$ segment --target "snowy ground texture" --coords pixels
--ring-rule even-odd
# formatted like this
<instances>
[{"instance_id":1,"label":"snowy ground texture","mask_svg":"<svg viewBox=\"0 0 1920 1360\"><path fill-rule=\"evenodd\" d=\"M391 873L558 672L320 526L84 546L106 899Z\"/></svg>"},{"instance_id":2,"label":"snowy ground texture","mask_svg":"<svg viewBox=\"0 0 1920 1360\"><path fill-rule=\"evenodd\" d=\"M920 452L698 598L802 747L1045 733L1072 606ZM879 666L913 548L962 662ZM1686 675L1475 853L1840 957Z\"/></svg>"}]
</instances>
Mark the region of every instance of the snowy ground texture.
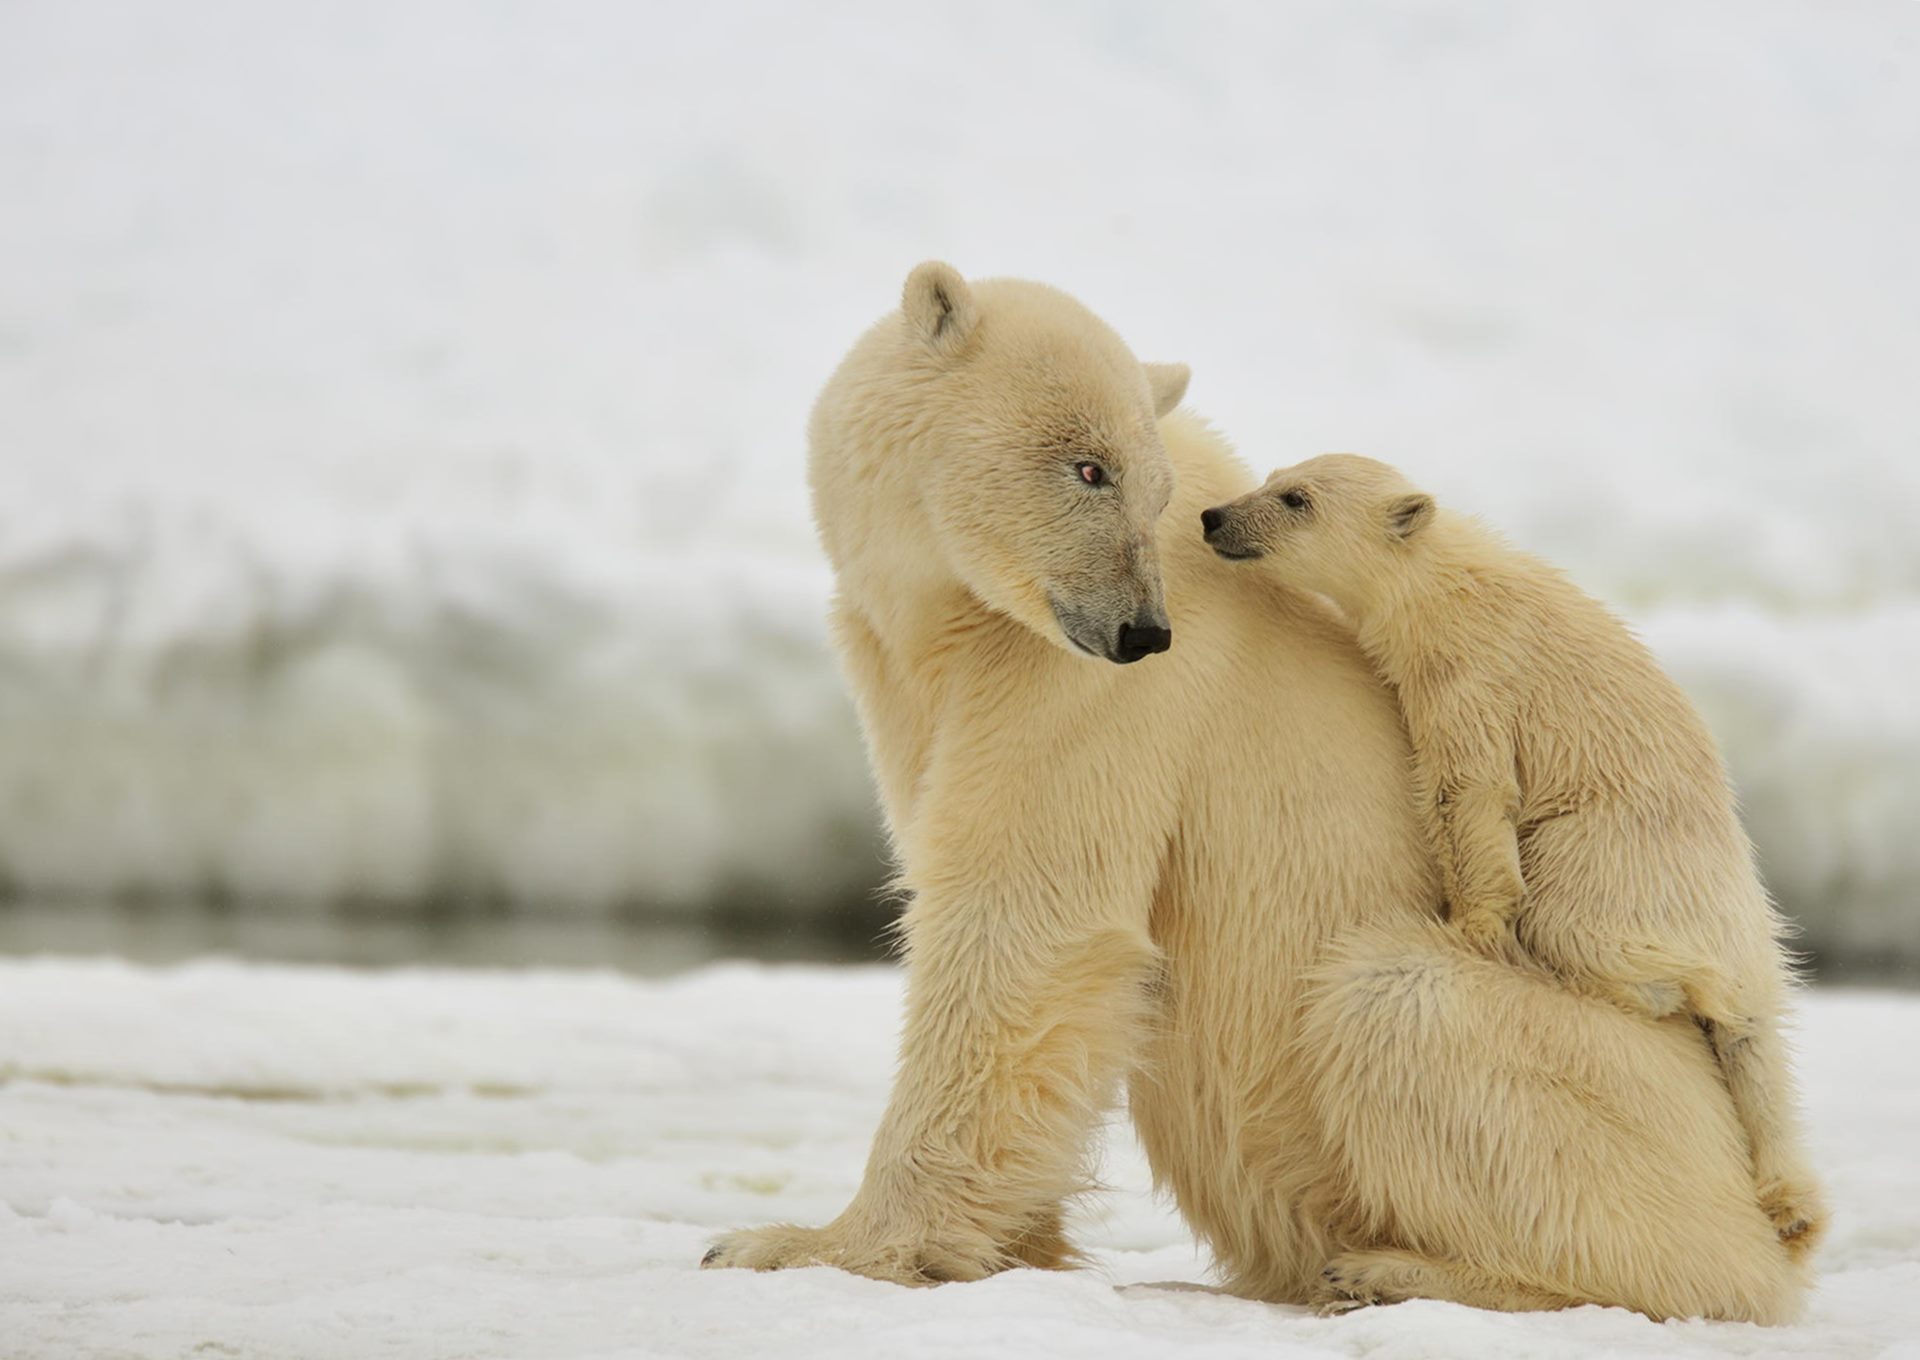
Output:
<instances>
[{"instance_id":1,"label":"snowy ground texture","mask_svg":"<svg viewBox=\"0 0 1920 1360\"><path fill-rule=\"evenodd\" d=\"M1565 563L1639 622L1723 734L1774 884L1820 947L1919 954L1920 542L1913 366L1920 351L1920 7L1899 3L1400 3L679 5L207 0L12 0L0 17L0 882L43 895L220 892L252 903L481 898L552 910L760 901L806 911L842 903L877 876L864 761L821 631L827 580L806 520L801 443L807 404L840 353L923 256L1060 283L1106 314L1144 357L1193 363L1192 405L1214 417L1260 469L1333 448L1376 453Z\"/></svg>"},{"instance_id":2,"label":"snowy ground texture","mask_svg":"<svg viewBox=\"0 0 1920 1360\"><path fill-rule=\"evenodd\" d=\"M190 1356L331 1360L492 1357L1049 1357L1506 1357L1630 1355L1856 1357L1920 1353L1919 997L1822 991L1805 998L1800 1056L1817 1150L1838 1210L1821 1285L1801 1326L1653 1322L1617 1309L1517 1317L1424 1302L1334 1319L1157 1284L1205 1282L1206 1269L1177 1218L1151 1200L1138 1150L1123 1131L1110 1142L1106 1192L1087 1205L1079 1236L1094 1249L1095 1269L1069 1276L1023 1271L977 1284L910 1291L819 1269L773 1275L696 1270L706 1239L718 1229L777 1219L824 1222L853 1191L890 1074L900 986L893 970L721 966L650 984L604 974L356 973L206 963L157 972L106 962L0 963L0 1347L7 1360Z\"/></svg>"}]
</instances>

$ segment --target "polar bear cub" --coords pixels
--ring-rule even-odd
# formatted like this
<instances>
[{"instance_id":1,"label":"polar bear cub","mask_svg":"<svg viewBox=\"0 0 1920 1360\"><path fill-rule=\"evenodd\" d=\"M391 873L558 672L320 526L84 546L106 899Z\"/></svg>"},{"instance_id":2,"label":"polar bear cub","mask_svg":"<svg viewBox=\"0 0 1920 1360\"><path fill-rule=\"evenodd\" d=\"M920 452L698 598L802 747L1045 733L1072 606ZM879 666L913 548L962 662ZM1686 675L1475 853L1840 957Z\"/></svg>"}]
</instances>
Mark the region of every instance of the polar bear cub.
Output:
<instances>
[{"instance_id":1,"label":"polar bear cub","mask_svg":"<svg viewBox=\"0 0 1920 1360\"><path fill-rule=\"evenodd\" d=\"M1202 514L1205 538L1223 558L1259 559L1282 582L1327 596L1348 616L1369 659L1397 692L1416 755L1416 788L1455 925L1477 948L1497 956L1528 955L1579 989L1656 1017L1684 1011L1701 1026L1717 1057L1750 1142L1759 1199L1791 1253L1809 1252L1827 1222L1819 1190L1801 1152L1797 1103L1779 1023L1791 980L1779 920L1759 882L1716 746L1689 701L1621 622L1547 563L1516 550L1479 522L1444 511L1386 464L1351 455L1326 455L1274 473L1259 490Z\"/></svg>"}]
</instances>

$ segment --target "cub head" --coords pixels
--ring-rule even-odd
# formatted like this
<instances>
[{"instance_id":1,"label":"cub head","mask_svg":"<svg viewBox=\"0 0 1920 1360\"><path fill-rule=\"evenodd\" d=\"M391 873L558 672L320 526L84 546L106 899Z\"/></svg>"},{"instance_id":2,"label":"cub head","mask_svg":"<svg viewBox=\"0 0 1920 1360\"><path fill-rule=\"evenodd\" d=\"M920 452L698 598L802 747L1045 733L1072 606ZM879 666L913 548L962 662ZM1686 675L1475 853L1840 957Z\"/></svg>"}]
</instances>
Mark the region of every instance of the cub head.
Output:
<instances>
[{"instance_id":1,"label":"cub head","mask_svg":"<svg viewBox=\"0 0 1920 1360\"><path fill-rule=\"evenodd\" d=\"M1326 595L1350 611L1362 608L1409 563L1408 549L1425 531L1436 513L1432 497L1415 489L1396 469L1377 461L1349 454L1324 455L1273 473L1259 489L1231 502L1201 512L1204 537L1220 556L1234 560L1259 560L1288 583Z\"/></svg>"},{"instance_id":2,"label":"cub head","mask_svg":"<svg viewBox=\"0 0 1920 1360\"><path fill-rule=\"evenodd\" d=\"M1016 280L967 281L947 264L929 261L907 279L899 319L913 401L915 475L937 553L978 598L1070 650L1124 665L1172 645L1154 531L1174 487L1172 469L1156 424L1183 396L1189 375L1184 365L1143 365L1111 329L1073 299L1044 285Z\"/></svg>"}]
</instances>

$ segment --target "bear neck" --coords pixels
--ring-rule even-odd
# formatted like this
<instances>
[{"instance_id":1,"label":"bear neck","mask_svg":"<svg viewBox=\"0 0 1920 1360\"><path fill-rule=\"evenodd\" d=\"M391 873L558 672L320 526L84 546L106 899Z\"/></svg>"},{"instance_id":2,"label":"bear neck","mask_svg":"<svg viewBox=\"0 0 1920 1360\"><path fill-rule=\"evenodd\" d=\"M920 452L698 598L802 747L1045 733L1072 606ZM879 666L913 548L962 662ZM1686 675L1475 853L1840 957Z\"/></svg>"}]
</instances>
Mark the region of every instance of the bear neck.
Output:
<instances>
[{"instance_id":1,"label":"bear neck","mask_svg":"<svg viewBox=\"0 0 1920 1360\"><path fill-rule=\"evenodd\" d=\"M839 433L832 443L840 452L840 465L824 475L815 469L816 522L844 527L827 542L840 600L860 615L888 653L900 658L915 657L938 645L940 635L989 611L946 561L922 489L920 470L931 458L932 431L910 415L896 415L890 441L860 437L865 431Z\"/></svg>"},{"instance_id":2,"label":"bear neck","mask_svg":"<svg viewBox=\"0 0 1920 1360\"><path fill-rule=\"evenodd\" d=\"M848 573L841 573L841 593L862 612L886 650L900 656L916 656L938 645L939 639L957 626L962 627L992 611L942 562L938 571L922 566L904 570L876 565L855 574L851 582Z\"/></svg>"}]
</instances>

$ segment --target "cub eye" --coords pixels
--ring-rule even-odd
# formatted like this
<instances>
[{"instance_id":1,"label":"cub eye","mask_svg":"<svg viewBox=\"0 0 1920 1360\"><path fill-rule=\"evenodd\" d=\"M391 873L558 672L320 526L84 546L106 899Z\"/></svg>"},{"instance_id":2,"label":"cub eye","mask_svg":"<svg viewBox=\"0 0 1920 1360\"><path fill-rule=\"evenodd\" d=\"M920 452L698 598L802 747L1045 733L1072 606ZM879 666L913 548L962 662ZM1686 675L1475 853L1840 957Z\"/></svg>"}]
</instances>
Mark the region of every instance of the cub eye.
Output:
<instances>
[{"instance_id":1,"label":"cub eye","mask_svg":"<svg viewBox=\"0 0 1920 1360\"><path fill-rule=\"evenodd\" d=\"M1097 463L1083 461L1076 464L1076 470L1081 480L1089 486L1101 486L1107 482L1108 476L1105 469Z\"/></svg>"},{"instance_id":2,"label":"cub eye","mask_svg":"<svg viewBox=\"0 0 1920 1360\"><path fill-rule=\"evenodd\" d=\"M1307 496L1299 490L1289 490L1281 494L1280 498L1283 504L1290 509L1299 510L1307 508L1309 501Z\"/></svg>"}]
</instances>

